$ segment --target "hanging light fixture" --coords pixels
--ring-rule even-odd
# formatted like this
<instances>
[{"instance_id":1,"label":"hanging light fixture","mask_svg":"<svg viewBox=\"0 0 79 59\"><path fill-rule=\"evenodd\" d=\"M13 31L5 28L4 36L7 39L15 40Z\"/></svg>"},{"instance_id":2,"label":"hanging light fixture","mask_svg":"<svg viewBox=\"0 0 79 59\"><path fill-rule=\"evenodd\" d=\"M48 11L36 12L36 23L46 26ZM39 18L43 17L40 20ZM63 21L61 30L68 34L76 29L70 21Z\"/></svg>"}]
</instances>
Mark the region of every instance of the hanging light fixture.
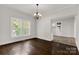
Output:
<instances>
[{"instance_id":1,"label":"hanging light fixture","mask_svg":"<svg viewBox=\"0 0 79 59\"><path fill-rule=\"evenodd\" d=\"M34 17L37 21L42 15L39 13L38 8L39 4L36 4L37 9L35 13L34 12Z\"/></svg>"}]
</instances>

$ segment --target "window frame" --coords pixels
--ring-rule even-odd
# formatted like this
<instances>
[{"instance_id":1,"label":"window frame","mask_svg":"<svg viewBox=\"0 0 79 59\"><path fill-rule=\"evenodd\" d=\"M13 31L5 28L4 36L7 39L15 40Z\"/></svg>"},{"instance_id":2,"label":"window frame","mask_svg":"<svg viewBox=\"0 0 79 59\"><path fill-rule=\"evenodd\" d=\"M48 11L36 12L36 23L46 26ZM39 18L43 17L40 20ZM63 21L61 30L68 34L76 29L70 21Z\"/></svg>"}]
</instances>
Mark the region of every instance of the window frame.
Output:
<instances>
[{"instance_id":1,"label":"window frame","mask_svg":"<svg viewBox=\"0 0 79 59\"><path fill-rule=\"evenodd\" d=\"M11 37L14 38L23 37L32 35L30 34L31 32L31 21L23 19L24 18L14 17L10 17L10 26L11 30L10 28ZM29 23L29 31L28 29L29 32L25 34L22 34L22 33L19 35L13 36L12 31L13 30L12 27L13 29L12 24L12 19L19 19L19 21L21 24L21 33L23 30L23 21L28 21Z\"/></svg>"}]
</instances>

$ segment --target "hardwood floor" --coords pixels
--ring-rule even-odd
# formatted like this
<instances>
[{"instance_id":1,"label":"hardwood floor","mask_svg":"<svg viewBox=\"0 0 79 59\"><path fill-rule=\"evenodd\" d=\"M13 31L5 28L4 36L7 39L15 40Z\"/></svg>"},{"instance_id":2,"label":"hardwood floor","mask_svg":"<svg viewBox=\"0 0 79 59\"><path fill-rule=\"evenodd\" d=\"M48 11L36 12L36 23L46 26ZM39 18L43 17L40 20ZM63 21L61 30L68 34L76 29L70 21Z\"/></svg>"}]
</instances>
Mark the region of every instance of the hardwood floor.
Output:
<instances>
[{"instance_id":1,"label":"hardwood floor","mask_svg":"<svg viewBox=\"0 0 79 59\"><path fill-rule=\"evenodd\" d=\"M51 41L53 42L51 42L42 40L37 38L33 38L33 39L23 41L14 43L1 46L0 47L0 55L74 55L72 54L77 55L78 53L78 51L76 47L74 46L63 44L56 42Z\"/></svg>"},{"instance_id":2,"label":"hardwood floor","mask_svg":"<svg viewBox=\"0 0 79 59\"><path fill-rule=\"evenodd\" d=\"M54 38L53 41L56 42L57 42L69 45L76 46L75 39L74 37L70 37L58 36L54 35L53 38Z\"/></svg>"},{"instance_id":3,"label":"hardwood floor","mask_svg":"<svg viewBox=\"0 0 79 59\"><path fill-rule=\"evenodd\" d=\"M51 53L52 48L51 47L51 43L47 41L42 40L35 38L33 39L32 39L20 42L15 43L2 46L0 46L0 54L3 55L5 54L6 56L6 54L11 55L17 55L15 54L20 55L50 55Z\"/></svg>"},{"instance_id":4,"label":"hardwood floor","mask_svg":"<svg viewBox=\"0 0 79 59\"><path fill-rule=\"evenodd\" d=\"M78 55L79 54L76 46L73 46L69 45L56 42L52 42L52 54L55 55Z\"/></svg>"}]
</instances>

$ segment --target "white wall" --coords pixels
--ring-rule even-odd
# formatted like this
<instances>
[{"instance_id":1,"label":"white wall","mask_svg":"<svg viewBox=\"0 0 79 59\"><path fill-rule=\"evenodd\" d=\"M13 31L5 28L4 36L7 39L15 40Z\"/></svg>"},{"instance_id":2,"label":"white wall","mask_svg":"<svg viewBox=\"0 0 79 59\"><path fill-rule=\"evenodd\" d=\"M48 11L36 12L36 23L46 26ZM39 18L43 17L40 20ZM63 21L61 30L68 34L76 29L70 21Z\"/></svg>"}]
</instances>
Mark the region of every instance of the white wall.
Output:
<instances>
[{"instance_id":1,"label":"white wall","mask_svg":"<svg viewBox=\"0 0 79 59\"><path fill-rule=\"evenodd\" d=\"M76 44L79 52L79 10L78 8L78 13L75 17L75 21L74 28L75 26L74 30L76 42Z\"/></svg>"},{"instance_id":2,"label":"white wall","mask_svg":"<svg viewBox=\"0 0 79 59\"><path fill-rule=\"evenodd\" d=\"M39 38L50 41L53 40L53 35L58 35L58 36L65 36L65 37L74 37L74 17L72 16L72 17L66 17L66 18L65 17L64 18L57 18L57 20L56 20L56 18L55 19L51 19L51 18L44 18L44 19L38 20L38 22L37 23L38 25L37 25L37 35ZM52 23L56 23L57 21L61 21L62 22L61 31L60 32L55 32L56 31L56 29L54 30L54 28L52 28ZM56 28L56 27L55 28ZM53 30L54 30L54 31Z\"/></svg>"},{"instance_id":3,"label":"white wall","mask_svg":"<svg viewBox=\"0 0 79 59\"><path fill-rule=\"evenodd\" d=\"M49 18L45 18L45 19L38 20L37 23L37 37L45 40L51 41L52 40L51 37L51 20Z\"/></svg>"},{"instance_id":4,"label":"white wall","mask_svg":"<svg viewBox=\"0 0 79 59\"><path fill-rule=\"evenodd\" d=\"M0 5L0 45L13 42L22 40L35 37L35 22L32 17L26 14L19 11L14 10ZM14 16L13 17L23 18L23 19L31 21L31 34L32 35L23 37L13 38L11 37L10 24L10 17Z\"/></svg>"},{"instance_id":5,"label":"white wall","mask_svg":"<svg viewBox=\"0 0 79 59\"><path fill-rule=\"evenodd\" d=\"M61 36L70 37L74 37L74 17L67 17L69 18L65 17L67 18L59 18L54 20L53 18L52 23L53 25L53 23L56 24L57 22L61 22L61 29L59 31L59 28L57 26L53 27L52 26L53 35Z\"/></svg>"}]
</instances>

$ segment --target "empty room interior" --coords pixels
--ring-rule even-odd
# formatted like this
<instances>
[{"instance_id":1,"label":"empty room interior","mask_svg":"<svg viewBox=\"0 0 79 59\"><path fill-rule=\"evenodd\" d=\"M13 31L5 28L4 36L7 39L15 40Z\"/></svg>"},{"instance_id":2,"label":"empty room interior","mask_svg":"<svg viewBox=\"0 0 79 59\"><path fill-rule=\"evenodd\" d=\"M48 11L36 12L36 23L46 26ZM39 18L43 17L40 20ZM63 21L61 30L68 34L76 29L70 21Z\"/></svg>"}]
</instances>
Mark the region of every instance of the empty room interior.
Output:
<instances>
[{"instance_id":1,"label":"empty room interior","mask_svg":"<svg viewBox=\"0 0 79 59\"><path fill-rule=\"evenodd\" d=\"M0 55L79 55L79 5L77 4L0 4Z\"/></svg>"}]
</instances>

